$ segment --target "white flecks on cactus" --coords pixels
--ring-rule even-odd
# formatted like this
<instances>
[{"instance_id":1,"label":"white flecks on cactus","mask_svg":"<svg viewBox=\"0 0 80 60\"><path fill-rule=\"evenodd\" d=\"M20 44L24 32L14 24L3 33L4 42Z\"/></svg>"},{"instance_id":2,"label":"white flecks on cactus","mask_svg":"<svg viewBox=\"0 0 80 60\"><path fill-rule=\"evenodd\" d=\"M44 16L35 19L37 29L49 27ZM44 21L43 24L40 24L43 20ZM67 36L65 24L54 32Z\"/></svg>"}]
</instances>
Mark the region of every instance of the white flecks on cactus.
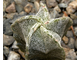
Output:
<instances>
[{"instance_id":1,"label":"white flecks on cactus","mask_svg":"<svg viewBox=\"0 0 80 60\"><path fill-rule=\"evenodd\" d=\"M41 2L40 3L40 8L37 14L35 15L24 16L18 19L13 23L11 27L14 34L15 35L13 35L15 39L18 43L18 45L22 52L23 51L25 54L25 60L29 59L29 60L33 59L42 60L44 59L45 60L47 59L50 60L54 59L52 60L56 59L54 60L65 60L65 54L63 48L61 46L61 39L62 37L70 26L72 25L72 20L68 17L63 17L55 19L51 19L47 8L46 5Z\"/></svg>"}]
</instances>

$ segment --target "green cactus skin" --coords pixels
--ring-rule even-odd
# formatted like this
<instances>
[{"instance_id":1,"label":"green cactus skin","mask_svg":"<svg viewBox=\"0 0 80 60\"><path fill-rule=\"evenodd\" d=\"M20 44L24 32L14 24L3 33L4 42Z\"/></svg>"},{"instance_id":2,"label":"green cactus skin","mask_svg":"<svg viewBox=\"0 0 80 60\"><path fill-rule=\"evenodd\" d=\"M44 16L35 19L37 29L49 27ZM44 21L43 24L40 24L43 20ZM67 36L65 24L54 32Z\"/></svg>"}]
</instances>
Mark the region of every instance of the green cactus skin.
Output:
<instances>
[{"instance_id":1,"label":"green cactus skin","mask_svg":"<svg viewBox=\"0 0 80 60\"><path fill-rule=\"evenodd\" d=\"M65 53L61 45L61 39L62 37L70 26L72 25L72 20L68 17L63 17L54 19L50 19L49 13L47 9L46 5L45 5L42 3L40 3L41 6L37 14L35 15L24 16L16 20L11 26L12 30L14 34L13 36L18 43L19 44L17 44L21 51L23 51L25 55L25 60L65 60Z\"/></svg>"}]
</instances>

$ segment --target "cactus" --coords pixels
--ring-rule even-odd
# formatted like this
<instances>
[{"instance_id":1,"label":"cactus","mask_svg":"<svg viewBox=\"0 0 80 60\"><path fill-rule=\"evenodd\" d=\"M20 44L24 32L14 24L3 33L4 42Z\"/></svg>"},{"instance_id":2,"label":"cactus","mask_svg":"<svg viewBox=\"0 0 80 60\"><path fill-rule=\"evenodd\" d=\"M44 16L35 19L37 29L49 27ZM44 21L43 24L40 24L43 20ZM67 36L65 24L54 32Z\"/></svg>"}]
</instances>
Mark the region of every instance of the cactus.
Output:
<instances>
[{"instance_id":1,"label":"cactus","mask_svg":"<svg viewBox=\"0 0 80 60\"><path fill-rule=\"evenodd\" d=\"M68 28L72 25L72 20L68 17L59 17L61 18L52 19L50 18L49 13L45 4L41 3L40 2L40 6L41 6L37 14L35 15L24 16L16 20L11 26L11 28L14 34L13 35L13 36L18 43L19 44L17 44L21 51L23 51L25 55L25 60L65 60L65 53L61 45L61 39L66 32Z\"/></svg>"}]
</instances>

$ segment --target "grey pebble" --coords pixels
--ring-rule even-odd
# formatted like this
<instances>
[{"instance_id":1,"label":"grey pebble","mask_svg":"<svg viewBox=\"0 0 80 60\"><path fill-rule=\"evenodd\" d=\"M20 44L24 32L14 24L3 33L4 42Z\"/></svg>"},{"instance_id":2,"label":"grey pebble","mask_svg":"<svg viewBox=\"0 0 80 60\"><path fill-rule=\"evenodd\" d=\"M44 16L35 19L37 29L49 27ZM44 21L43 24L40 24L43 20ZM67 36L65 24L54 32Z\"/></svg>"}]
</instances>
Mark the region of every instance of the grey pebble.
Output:
<instances>
[{"instance_id":1,"label":"grey pebble","mask_svg":"<svg viewBox=\"0 0 80 60\"><path fill-rule=\"evenodd\" d=\"M7 35L12 36L13 33L10 27L12 25L8 22L12 19L7 19L3 21L3 34Z\"/></svg>"},{"instance_id":2,"label":"grey pebble","mask_svg":"<svg viewBox=\"0 0 80 60\"><path fill-rule=\"evenodd\" d=\"M74 30L75 35L77 36L77 27L75 27Z\"/></svg>"},{"instance_id":3,"label":"grey pebble","mask_svg":"<svg viewBox=\"0 0 80 60\"><path fill-rule=\"evenodd\" d=\"M23 6L21 5L17 5L15 6L18 13L21 13L19 12L23 11Z\"/></svg>"},{"instance_id":4,"label":"grey pebble","mask_svg":"<svg viewBox=\"0 0 80 60\"><path fill-rule=\"evenodd\" d=\"M7 1L3 1L3 12L5 12L7 3L5 2Z\"/></svg>"},{"instance_id":5,"label":"grey pebble","mask_svg":"<svg viewBox=\"0 0 80 60\"><path fill-rule=\"evenodd\" d=\"M3 43L4 47L5 45L9 46L10 45L14 42L14 38L11 36L10 36L3 34Z\"/></svg>"},{"instance_id":6,"label":"grey pebble","mask_svg":"<svg viewBox=\"0 0 80 60\"><path fill-rule=\"evenodd\" d=\"M22 11L18 14L21 15L26 15L28 14L24 11Z\"/></svg>"},{"instance_id":7,"label":"grey pebble","mask_svg":"<svg viewBox=\"0 0 80 60\"><path fill-rule=\"evenodd\" d=\"M74 53L74 49L71 49L68 53L67 51L66 59L64 60L77 60L77 57L75 51Z\"/></svg>"},{"instance_id":8,"label":"grey pebble","mask_svg":"<svg viewBox=\"0 0 80 60\"><path fill-rule=\"evenodd\" d=\"M69 48L74 49L74 45L75 41L73 38L70 38L68 45Z\"/></svg>"},{"instance_id":9,"label":"grey pebble","mask_svg":"<svg viewBox=\"0 0 80 60\"><path fill-rule=\"evenodd\" d=\"M24 11L24 7L27 3L27 0L14 0L16 4L16 6L15 6L18 13L21 13L19 12Z\"/></svg>"},{"instance_id":10,"label":"grey pebble","mask_svg":"<svg viewBox=\"0 0 80 60\"><path fill-rule=\"evenodd\" d=\"M35 2L35 0L27 0L30 2Z\"/></svg>"},{"instance_id":11,"label":"grey pebble","mask_svg":"<svg viewBox=\"0 0 80 60\"><path fill-rule=\"evenodd\" d=\"M17 53L13 51L10 51L8 58L8 60L20 60L20 55Z\"/></svg>"},{"instance_id":12,"label":"grey pebble","mask_svg":"<svg viewBox=\"0 0 80 60\"><path fill-rule=\"evenodd\" d=\"M75 20L73 20L73 25L77 26L77 19Z\"/></svg>"},{"instance_id":13,"label":"grey pebble","mask_svg":"<svg viewBox=\"0 0 80 60\"><path fill-rule=\"evenodd\" d=\"M17 45L17 41L14 41L14 42L11 48L14 50L18 50L19 48Z\"/></svg>"},{"instance_id":14,"label":"grey pebble","mask_svg":"<svg viewBox=\"0 0 80 60\"><path fill-rule=\"evenodd\" d=\"M7 57L8 57L9 51L9 47L4 46L3 49L3 54Z\"/></svg>"},{"instance_id":15,"label":"grey pebble","mask_svg":"<svg viewBox=\"0 0 80 60\"><path fill-rule=\"evenodd\" d=\"M6 8L6 7L10 5L10 0L3 0L3 12L5 12Z\"/></svg>"},{"instance_id":16,"label":"grey pebble","mask_svg":"<svg viewBox=\"0 0 80 60\"><path fill-rule=\"evenodd\" d=\"M57 4L56 0L46 0L46 5L50 8L55 7Z\"/></svg>"},{"instance_id":17,"label":"grey pebble","mask_svg":"<svg viewBox=\"0 0 80 60\"><path fill-rule=\"evenodd\" d=\"M64 3L60 3L59 6L61 8L66 8L67 6L68 5Z\"/></svg>"},{"instance_id":18,"label":"grey pebble","mask_svg":"<svg viewBox=\"0 0 80 60\"><path fill-rule=\"evenodd\" d=\"M77 39L75 42L75 47L77 50Z\"/></svg>"},{"instance_id":19,"label":"grey pebble","mask_svg":"<svg viewBox=\"0 0 80 60\"><path fill-rule=\"evenodd\" d=\"M67 31L66 36L69 37L73 37L73 35L72 31Z\"/></svg>"},{"instance_id":20,"label":"grey pebble","mask_svg":"<svg viewBox=\"0 0 80 60\"><path fill-rule=\"evenodd\" d=\"M13 19L14 15L18 15L18 13L9 13L11 14L6 14L6 18L9 19Z\"/></svg>"}]
</instances>

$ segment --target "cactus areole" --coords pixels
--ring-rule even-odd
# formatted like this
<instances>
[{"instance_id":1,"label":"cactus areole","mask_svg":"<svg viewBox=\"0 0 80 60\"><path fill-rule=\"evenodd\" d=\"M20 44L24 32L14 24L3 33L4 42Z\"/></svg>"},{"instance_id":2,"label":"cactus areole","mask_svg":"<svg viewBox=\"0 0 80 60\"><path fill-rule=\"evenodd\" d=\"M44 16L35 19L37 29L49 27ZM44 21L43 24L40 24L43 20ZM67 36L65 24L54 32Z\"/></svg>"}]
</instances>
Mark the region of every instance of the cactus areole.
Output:
<instances>
[{"instance_id":1,"label":"cactus areole","mask_svg":"<svg viewBox=\"0 0 80 60\"><path fill-rule=\"evenodd\" d=\"M70 26L72 25L72 20L68 17L64 17L53 19L51 19L47 8L45 4L41 3L40 2L40 6L41 6L37 14L35 15L24 16L16 20L11 26L13 33L14 33L13 36L17 42L19 44L17 44L21 51L23 51L25 55L25 60L65 60L65 53L61 45L61 39L62 37Z\"/></svg>"}]
</instances>

